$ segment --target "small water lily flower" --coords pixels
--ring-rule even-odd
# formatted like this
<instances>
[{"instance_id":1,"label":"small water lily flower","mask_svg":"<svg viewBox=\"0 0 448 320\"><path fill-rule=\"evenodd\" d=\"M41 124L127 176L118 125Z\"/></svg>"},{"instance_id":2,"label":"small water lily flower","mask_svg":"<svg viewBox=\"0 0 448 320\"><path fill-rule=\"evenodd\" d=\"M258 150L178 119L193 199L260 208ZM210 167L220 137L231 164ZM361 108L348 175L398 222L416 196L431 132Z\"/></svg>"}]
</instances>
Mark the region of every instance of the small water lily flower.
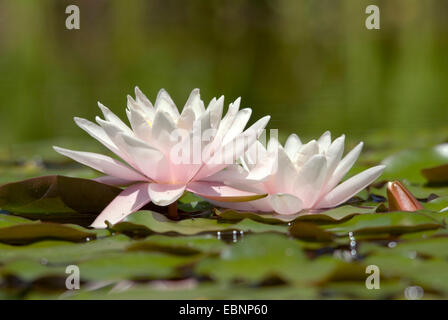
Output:
<instances>
[{"instance_id":1,"label":"small water lily flower","mask_svg":"<svg viewBox=\"0 0 448 320\"><path fill-rule=\"evenodd\" d=\"M98 125L82 118L75 118L76 124L118 156L123 162L108 156L96 153L77 151L54 147L57 152L107 175L97 180L113 185L127 186L101 213L93 223L92 227L105 229L107 220L112 225L151 202L161 206L175 205L177 201L187 190L204 198L222 201L246 201L266 196L233 188L218 181L208 181L208 177L221 170L241 157L258 138L269 120L269 116L263 117L246 130L244 129L251 115L251 108L239 110L240 98L230 104L226 115L222 118L224 98L213 98L206 109L197 88L192 91L181 113L165 90L160 90L154 105L149 100L140 90L135 88L136 100L128 95L127 114L131 127L129 127L105 106L98 102L105 119L96 118Z\"/></svg>"},{"instance_id":2,"label":"small water lily flower","mask_svg":"<svg viewBox=\"0 0 448 320\"><path fill-rule=\"evenodd\" d=\"M249 191L269 195L266 197L258 200L241 203L224 203L215 201L212 203L225 207L238 210L265 212L274 212L287 215L297 213L303 210L332 208L345 202L370 184L380 176L384 169L385 165L379 165L368 169L356 175L341 183L340 182L354 164L360 154L363 144L360 143L343 158L345 136L343 135L332 142L330 132L326 131L319 139L303 144L297 135L293 134L289 136L284 147L274 138L269 139L267 149L259 141L241 158L241 165L235 165L226 169L229 173L224 176L215 175L217 179L224 180L226 184L243 188ZM239 177L235 174L231 175L229 171L240 172Z\"/></svg>"}]
</instances>

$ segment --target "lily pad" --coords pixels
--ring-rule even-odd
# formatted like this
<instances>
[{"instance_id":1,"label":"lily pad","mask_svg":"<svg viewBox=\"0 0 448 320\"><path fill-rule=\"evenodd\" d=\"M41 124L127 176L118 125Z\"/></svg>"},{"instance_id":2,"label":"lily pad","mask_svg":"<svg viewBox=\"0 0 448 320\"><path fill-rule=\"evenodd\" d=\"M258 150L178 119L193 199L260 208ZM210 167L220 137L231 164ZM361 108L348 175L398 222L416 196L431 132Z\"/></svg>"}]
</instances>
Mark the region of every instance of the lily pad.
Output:
<instances>
[{"instance_id":1,"label":"lily pad","mask_svg":"<svg viewBox=\"0 0 448 320\"><path fill-rule=\"evenodd\" d=\"M182 237L177 237L161 235L153 235L143 240L135 242L127 248L127 251L140 251L161 252L184 255L196 254L204 252L207 253L219 253L226 245L224 242L211 235L192 236Z\"/></svg>"},{"instance_id":2,"label":"lily pad","mask_svg":"<svg viewBox=\"0 0 448 320\"><path fill-rule=\"evenodd\" d=\"M421 210L416 212L397 212L381 213L367 214L356 216L349 220L336 225L328 225L324 226L325 230L341 235L346 235L350 232L357 234L370 234L383 233L398 234L417 231L442 228L444 224L442 214L436 214L430 211L425 211Z\"/></svg>"},{"instance_id":3,"label":"lily pad","mask_svg":"<svg viewBox=\"0 0 448 320\"><path fill-rule=\"evenodd\" d=\"M195 269L197 273L209 276L220 282L243 281L250 283L259 283L267 279L276 278L294 283L305 285L310 285L327 281L333 278L358 277L360 269L355 265L349 267L343 262L335 258L325 257L312 261L308 260L305 253L298 242L281 235L266 234L264 235L251 235L234 245L223 250L218 258L208 258L199 262Z\"/></svg>"},{"instance_id":4,"label":"lily pad","mask_svg":"<svg viewBox=\"0 0 448 320\"><path fill-rule=\"evenodd\" d=\"M22 224L18 224L6 227L0 228L0 242L12 244L21 244L46 239L56 239L77 242L84 242L87 240L96 238L96 233L85 230L82 230L78 227L70 227L72 226L53 223L26 223Z\"/></svg>"},{"instance_id":5,"label":"lily pad","mask_svg":"<svg viewBox=\"0 0 448 320\"><path fill-rule=\"evenodd\" d=\"M4 263L10 261L17 259L24 260L24 259L51 264L75 264L86 259L93 258L105 253L118 252L122 252L131 242L127 236L123 235L116 235L101 239L94 240L83 243L76 243L65 241L60 241L52 240L36 242L25 246L14 246L0 243L0 262Z\"/></svg>"},{"instance_id":6,"label":"lily pad","mask_svg":"<svg viewBox=\"0 0 448 320\"><path fill-rule=\"evenodd\" d=\"M148 235L154 233L174 233L187 235L191 235L203 233L230 230L236 230L246 232L265 232L272 231L287 233L287 226L283 226L264 224L253 221L249 219L245 219L237 223L228 223L217 219L203 218L198 218L186 219L178 221L173 221L161 214L149 211L139 211L126 217L124 221L116 224L112 226L112 230L133 235L133 234Z\"/></svg>"},{"instance_id":7,"label":"lily pad","mask_svg":"<svg viewBox=\"0 0 448 320\"><path fill-rule=\"evenodd\" d=\"M274 213L250 212L231 210L225 210L221 211L215 208L215 213L223 219L232 220L241 220L246 218L266 223L274 223L282 224L296 220L301 221L326 222L337 222L342 221L359 214L372 213L377 211L380 205L368 207L358 207L350 205L345 205L339 207L327 210L318 210L301 212L297 214L289 215L282 215Z\"/></svg>"},{"instance_id":8,"label":"lily pad","mask_svg":"<svg viewBox=\"0 0 448 320\"><path fill-rule=\"evenodd\" d=\"M424 182L426 181L421 172L421 170L429 167L442 165L448 163L448 144L442 144L431 148L422 148L418 149L401 151L383 160L382 163L386 165L386 169L382 175L382 179L390 180L405 179L411 182Z\"/></svg>"},{"instance_id":9,"label":"lily pad","mask_svg":"<svg viewBox=\"0 0 448 320\"><path fill-rule=\"evenodd\" d=\"M33 217L38 219L54 214L59 215L64 214L97 214L103 210L121 191L121 189L97 182L92 180L54 175L34 178L16 182L8 183L0 187L0 207L15 214Z\"/></svg>"}]
</instances>

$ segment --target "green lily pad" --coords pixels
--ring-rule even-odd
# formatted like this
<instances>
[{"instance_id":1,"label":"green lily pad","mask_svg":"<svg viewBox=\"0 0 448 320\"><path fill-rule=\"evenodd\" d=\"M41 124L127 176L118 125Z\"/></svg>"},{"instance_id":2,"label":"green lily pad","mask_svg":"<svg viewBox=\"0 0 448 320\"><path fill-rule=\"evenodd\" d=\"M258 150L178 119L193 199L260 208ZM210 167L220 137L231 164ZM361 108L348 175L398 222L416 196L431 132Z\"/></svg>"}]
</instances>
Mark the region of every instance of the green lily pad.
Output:
<instances>
[{"instance_id":1,"label":"green lily pad","mask_svg":"<svg viewBox=\"0 0 448 320\"><path fill-rule=\"evenodd\" d=\"M358 207L350 205L346 205L323 211L321 210L307 211L291 215L282 215L274 213L250 212L231 210L225 210L221 211L215 208L215 213L223 219L232 220L241 220L246 218L266 223L280 224L295 221L295 220L302 221L325 222L338 222L349 218L355 215L375 212L378 210L378 206L364 207Z\"/></svg>"},{"instance_id":2,"label":"green lily pad","mask_svg":"<svg viewBox=\"0 0 448 320\"><path fill-rule=\"evenodd\" d=\"M75 290L69 295L64 296L39 292L32 292L25 297L31 299L43 300L50 299L91 300L197 300L207 299L256 300L290 300L313 299L318 298L318 289L310 287L261 287L254 289L241 286L228 286L217 284L196 284L191 281L187 282L182 288L182 283L170 282L162 282L159 289L155 283L154 286L133 284L129 289L124 291L114 290L112 285L98 290ZM171 284L172 288L167 289L163 286L170 286Z\"/></svg>"},{"instance_id":3,"label":"green lily pad","mask_svg":"<svg viewBox=\"0 0 448 320\"><path fill-rule=\"evenodd\" d=\"M344 278L348 275L355 277L359 276L359 268L353 263L350 269L347 264L337 259L329 257L323 257L313 261L308 260L299 242L281 235L265 234L263 235L251 235L230 247L224 249L218 258L207 258L199 262L195 269L197 273L211 277L219 282L226 282L238 280L253 283L258 283L269 278L277 278L294 283L305 285L310 285L327 281L331 279Z\"/></svg>"},{"instance_id":4,"label":"green lily pad","mask_svg":"<svg viewBox=\"0 0 448 320\"><path fill-rule=\"evenodd\" d=\"M217 219L203 218L198 218L186 219L178 221L173 221L161 214L149 211L139 211L126 217L124 221L118 223L113 226L112 230L129 234L139 234L166 233L174 233L187 235L191 235L209 232L236 230L246 232L265 232L272 231L287 233L287 226L269 225L246 219L236 223L223 222Z\"/></svg>"},{"instance_id":5,"label":"green lily pad","mask_svg":"<svg viewBox=\"0 0 448 320\"><path fill-rule=\"evenodd\" d=\"M448 149L448 144L442 144L435 147L401 151L383 160L382 163L386 165L386 169L382 175L382 179L389 180L405 179L411 182L425 182L426 180L421 173L422 169L434 166L439 166L448 162L448 152L445 151Z\"/></svg>"},{"instance_id":6,"label":"green lily pad","mask_svg":"<svg viewBox=\"0 0 448 320\"><path fill-rule=\"evenodd\" d=\"M122 252L131 242L127 236L123 235L116 235L105 238L94 240L83 243L76 243L64 241L56 241L56 240L36 242L25 246L15 246L0 243L0 262L4 263L15 259L28 260L39 262L43 261L49 264L75 264L86 259L93 258L105 253L117 252Z\"/></svg>"},{"instance_id":7,"label":"green lily pad","mask_svg":"<svg viewBox=\"0 0 448 320\"><path fill-rule=\"evenodd\" d=\"M317 225L312 223L299 221L295 221L289 228L289 233L294 237L303 240L309 241L330 242L333 240L334 236L332 233L322 229Z\"/></svg>"},{"instance_id":8,"label":"green lily pad","mask_svg":"<svg viewBox=\"0 0 448 320\"><path fill-rule=\"evenodd\" d=\"M204 252L209 253L219 253L226 245L224 242L211 235L190 236L182 237L177 237L161 235L153 235L144 240L135 242L128 247L126 251L142 251L161 252L184 255L196 254Z\"/></svg>"},{"instance_id":9,"label":"green lily pad","mask_svg":"<svg viewBox=\"0 0 448 320\"><path fill-rule=\"evenodd\" d=\"M35 218L47 217L53 214L59 215L64 214L97 214L103 210L121 191L121 189L87 179L75 178L54 175L34 178L16 182L8 183L0 187L0 207L15 214L28 215Z\"/></svg>"},{"instance_id":10,"label":"green lily pad","mask_svg":"<svg viewBox=\"0 0 448 320\"><path fill-rule=\"evenodd\" d=\"M86 230L82 230L78 227L73 227L69 225L65 225L53 223L25 223L23 224L18 224L6 227L0 228L0 242L14 244L21 244L46 239L56 239L77 242L83 242L87 240L96 238L96 233Z\"/></svg>"},{"instance_id":11,"label":"green lily pad","mask_svg":"<svg viewBox=\"0 0 448 320\"><path fill-rule=\"evenodd\" d=\"M349 220L336 225L328 225L324 226L325 230L341 235L346 235L350 232L357 234L364 234L387 233L396 234L441 228L443 225L443 216L429 211L418 211L416 212L395 212L383 213L367 214L356 216Z\"/></svg>"},{"instance_id":12,"label":"green lily pad","mask_svg":"<svg viewBox=\"0 0 448 320\"><path fill-rule=\"evenodd\" d=\"M189 257L169 255L161 253L135 252L128 252L126 253L116 253L104 254L97 258L90 259L79 264L82 279L90 281L108 281L140 279L166 279L176 277L181 275L180 267L191 263L195 261L196 257Z\"/></svg>"}]
</instances>

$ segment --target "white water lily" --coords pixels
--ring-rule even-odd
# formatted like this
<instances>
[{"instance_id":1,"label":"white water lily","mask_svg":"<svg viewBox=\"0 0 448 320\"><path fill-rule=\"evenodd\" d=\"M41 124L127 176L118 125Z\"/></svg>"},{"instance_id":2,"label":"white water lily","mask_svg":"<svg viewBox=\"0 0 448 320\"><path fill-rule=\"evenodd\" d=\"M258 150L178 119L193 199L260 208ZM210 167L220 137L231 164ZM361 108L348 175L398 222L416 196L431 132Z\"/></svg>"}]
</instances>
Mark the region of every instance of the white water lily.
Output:
<instances>
[{"instance_id":1,"label":"white water lily","mask_svg":"<svg viewBox=\"0 0 448 320\"><path fill-rule=\"evenodd\" d=\"M222 118L224 100L223 96L218 99L213 98L206 109L197 88L192 91L181 113L165 90L160 90L154 105L149 100L140 90L135 88L136 100L128 96L127 113L131 127L128 126L106 107L98 103L105 119L96 118L98 125L82 118L75 118L76 124L118 156L123 162L105 155L88 152L76 151L55 147L56 151L105 174L99 181L117 186L128 185L125 189L105 208L91 226L104 229L108 220L112 225L151 202L161 206L167 206L177 201L187 190L202 197L222 201L242 201L260 198L260 195L230 187L218 181L208 181L208 177L228 166L228 162L216 161L217 155L224 152L225 147L244 141L241 147L231 148L230 158L238 159L255 142L269 120L269 116L264 117L243 132L251 114L251 108L239 110L240 98L230 104L227 114ZM208 152L206 157L200 156L199 161L192 161L191 157L185 162L179 162L172 153L173 148L180 146L192 156L196 152L191 139L209 129L214 134L205 141L200 140L200 147ZM180 141L172 138L177 129L187 134L182 136Z\"/></svg>"},{"instance_id":2,"label":"white water lily","mask_svg":"<svg viewBox=\"0 0 448 320\"><path fill-rule=\"evenodd\" d=\"M279 214L294 214L303 210L312 209L332 208L345 202L378 178L384 170L384 165L375 166L360 173L339 184L342 178L348 173L360 154L363 145L362 141L343 158L345 135L341 136L332 142L330 132L326 131L319 139L303 144L296 134L289 135L284 148L276 139L270 138L267 149L258 141L241 159L241 165L235 165L212 177L209 179L223 180L226 184L239 187L262 194L269 194L265 198L249 202L228 204L214 201L217 205L234 209L248 211L275 212Z\"/></svg>"}]
</instances>

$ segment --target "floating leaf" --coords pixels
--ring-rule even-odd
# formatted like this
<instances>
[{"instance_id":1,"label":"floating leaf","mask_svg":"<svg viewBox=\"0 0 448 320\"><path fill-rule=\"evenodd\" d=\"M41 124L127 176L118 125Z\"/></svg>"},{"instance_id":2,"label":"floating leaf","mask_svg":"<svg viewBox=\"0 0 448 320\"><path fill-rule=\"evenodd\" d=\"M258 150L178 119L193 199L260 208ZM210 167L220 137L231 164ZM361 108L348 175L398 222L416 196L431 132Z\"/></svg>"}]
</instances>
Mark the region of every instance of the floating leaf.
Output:
<instances>
[{"instance_id":1,"label":"floating leaf","mask_svg":"<svg viewBox=\"0 0 448 320\"><path fill-rule=\"evenodd\" d=\"M153 235L143 240L135 242L126 249L129 251L150 251L186 255L195 254L203 252L212 253L219 253L226 245L224 242L210 235L179 237L160 235Z\"/></svg>"},{"instance_id":2,"label":"floating leaf","mask_svg":"<svg viewBox=\"0 0 448 320\"><path fill-rule=\"evenodd\" d=\"M263 224L252 220L246 219L237 223L233 223L223 222L217 219L199 218L186 219L178 221L173 221L161 214L149 211L139 211L128 216L121 222L114 225L111 229L128 234L147 235L154 233L167 233L171 232L179 234L192 235L207 232L212 232L230 230L236 230L246 232L261 232L274 231L287 233L287 226L282 226Z\"/></svg>"},{"instance_id":3,"label":"floating leaf","mask_svg":"<svg viewBox=\"0 0 448 320\"><path fill-rule=\"evenodd\" d=\"M135 252L129 252L127 253L119 253L103 254L102 256L88 260L79 264L82 279L93 281L104 281L134 279L166 279L182 275L178 268L193 262L197 258L191 257L185 257L170 255L159 253Z\"/></svg>"},{"instance_id":4,"label":"floating leaf","mask_svg":"<svg viewBox=\"0 0 448 320\"><path fill-rule=\"evenodd\" d=\"M438 183L436 184L444 183L448 183L448 164L442 164L444 165L434 166L436 167L425 168L421 170L422 175L426 178L429 183Z\"/></svg>"},{"instance_id":5,"label":"floating leaf","mask_svg":"<svg viewBox=\"0 0 448 320\"><path fill-rule=\"evenodd\" d=\"M121 189L97 182L92 180L54 175L34 178L16 182L8 183L0 187L0 207L15 214L38 219L45 219L54 218L62 220L73 219L80 216L77 214L83 214L85 218L91 220L109 204L121 191Z\"/></svg>"},{"instance_id":6,"label":"floating leaf","mask_svg":"<svg viewBox=\"0 0 448 320\"><path fill-rule=\"evenodd\" d=\"M250 212L231 210L225 210L221 211L215 208L215 213L223 219L232 220L241 220L246 218L266 223L282 224L296 220L301 221L326 222L338 222L359 214L370 213L376 212L380 206L364 207L358 207L350 205L345 205L339 207L327 210L321 210L307 211L292 215L282 215L274 213Z\"/></svg>"},{"instance_id":7,"label":"floating leaf","mask_svg":"<svg viewBox=\"0 0 448 320\"><path fill-rule=\"evenodd\" d=\"M448 152L445 151L448 149L448 144L442 144L432 148L425 148L402 151L391 156L381 162L386 165L386 169L382 175L382 179L393 180L400 179L405 179L412 182L426 182L420 171L425 168L442 165L448 163Z\"/></svg>"},{"instance_id":8,"label":"floating leaf","mask_svg":"<svg viewBox=\"0 0 448 320\"><path fill-rule=\"evenodd\" d=\"M83 242L87 240L96 238L96 233L85 230L80 230L79 227L74 227L66 225L51 223L27 223L23 224L18 224L6 227L0 228L0 242L14 244L21 244L46 239L56 239L77 242Z\"/></svg>"},{"instance_id":9,"label":"floating leaf","mask_svg":"<svg viewBox=\"0 0 448 320\"><path fill-rule=\"evenodd\" d=\"M41 263L42 261L49 264L75 264L86 259L97 257L102 254L114 252L122 252L131 242L127 236L123 235L117 235L82 243L76 243L64 241L44 241L36 242L26 246L17 246L2 244L0 242L0 262L5 262L17 259L26 259Z\"/></svg>"},{"instance_id":10,"label":"floating leaf","mask_svg":"<svg viewBox=\"0 0 448 320\"><path fill-rule=\"evenodd\" d=\"M309 241L314 241L331 242L333 239L333 234L327 231L322 229L315 224L308 222L296 221L289 227L289 232L293 237L304 240Z\"/></svg>"},{"instance_id":11,"label":"floating leaf","mask_svg":"<svg viewBox=\"0 0 448 320\"><path fill-rule=\"evenodd\" d=\"M299 243L299 242L281 235L266 234L264 235L252 235L233 245L223 250L219 258L208 258L201 261L197 264L195 270L200 274L209 276L216 280L228 282L228 281L241 280L251 283L258 283L271 278L279 278L284 281L309 285L317 283L322 283L333 278L359 277L360 273L358 266L354 265L351 268L341 261L334 258L325 257L312 261L308 260Z\"/></svg>"},{"instance_id":12,"label":"floating leaf","mask_svg":"<svg viewBox=\"0 0 448 320\"><path fill-rule=\"evenodd\" d=\"M353 232L357 234L382 233L400 234L401 233L418 231L423 230L436 229L443 226L443 216L429 211L425 211L412 212L397 212L381 213L358 215L347 221L336 225L329 225L325 226L325 230L342 235L346 235L350 232Z\"/></svg>"}]
</instances>

